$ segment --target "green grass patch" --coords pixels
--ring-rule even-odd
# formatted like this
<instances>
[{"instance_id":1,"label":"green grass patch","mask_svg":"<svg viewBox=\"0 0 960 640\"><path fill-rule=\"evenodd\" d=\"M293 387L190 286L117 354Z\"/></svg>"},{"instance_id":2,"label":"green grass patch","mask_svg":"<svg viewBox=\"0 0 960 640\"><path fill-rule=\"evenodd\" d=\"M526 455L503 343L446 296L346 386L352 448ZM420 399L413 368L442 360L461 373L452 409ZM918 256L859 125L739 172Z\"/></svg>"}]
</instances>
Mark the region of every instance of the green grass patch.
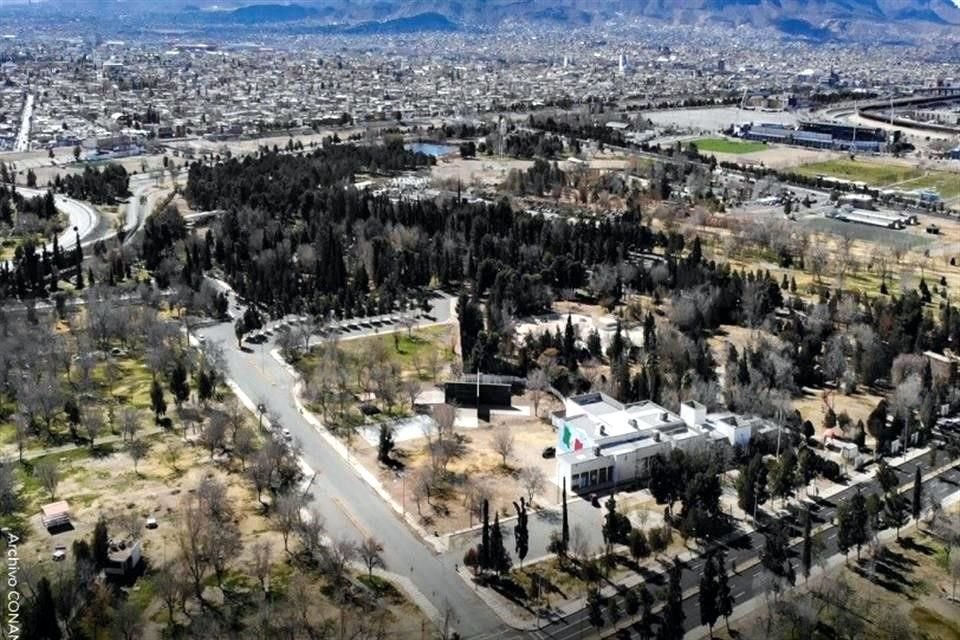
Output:
<instances>
[{"instance_id":1,"label":"green grass patch","mask_svg":"<svg viewBox=\"0 0 960 640\"><path fill-rule=\"evenodd\" d=\"M896 186L906 191L917 189L932 189L937 191L942 198L952 198L960 195L960 173L944 171L926 171L916 167L859 160L837 159L803 165L795 169L796 173L812 177L822 175L862 182L875 187L885 187Z\"/></svg>"},{"instance_id":2,"label":"green grass patch","mask_svg":"<svg viewBox=\"0 0 960 640\"><path fill-rule=\"evenodd\" d=\"M344 351L350 354L356 354L362 350L372 341L379 341L386 349L392 360L396 362L405 370L415 370L415 361L419 361L421 367L425 366L428 359L431 355L431 351L438 351L441 355L441 360L445 363L449 362L452 357L451 343L452 329L448 326L438 326L415 330L409 333L405 331L397 333L345 341L341 343Z\"/></svg>"},{"instance_id":3,"label":"green grass patch","mask_svg":"<svg viewBox=\"0 0 960 640\"><path fill-rule=\"evenodd\" d=\"M692 141L700 152L710 152L736 154L747 154L765 150L768 146L760 142L734 140L723 138L703 138Z\"/></svg>"},{"instance_id":4,"label":"green grass patch","mask_svg":"<svg viewBox=\"0 0 960 640\"><path fill-rule=\"evenodd\" d=\"M385 598L394 601L399 601L404 599L400 593L392 583L376 575L368 575L365 573L358 576L357 580L366 586L379 598Z\"/></svg>"}]
</instances>

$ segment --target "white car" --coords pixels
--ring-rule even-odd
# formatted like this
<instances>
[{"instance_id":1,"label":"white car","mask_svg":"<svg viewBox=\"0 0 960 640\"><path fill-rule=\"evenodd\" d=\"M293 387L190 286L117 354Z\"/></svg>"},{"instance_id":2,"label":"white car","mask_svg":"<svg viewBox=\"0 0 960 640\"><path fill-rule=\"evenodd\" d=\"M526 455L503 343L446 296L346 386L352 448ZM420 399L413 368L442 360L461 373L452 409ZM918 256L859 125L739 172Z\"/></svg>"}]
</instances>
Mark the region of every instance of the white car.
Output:
<instances>
[{"instance_id":1,"label":"white car","mask_svg":"<svg viewBox=\"0 0 960 640\"><path fill-rule=\"evenodd\" d=\"M291 440L292 439L292 435L289 429L284 428L282 432L283 438L287 440Z\"/></svg>"}]
</instances>

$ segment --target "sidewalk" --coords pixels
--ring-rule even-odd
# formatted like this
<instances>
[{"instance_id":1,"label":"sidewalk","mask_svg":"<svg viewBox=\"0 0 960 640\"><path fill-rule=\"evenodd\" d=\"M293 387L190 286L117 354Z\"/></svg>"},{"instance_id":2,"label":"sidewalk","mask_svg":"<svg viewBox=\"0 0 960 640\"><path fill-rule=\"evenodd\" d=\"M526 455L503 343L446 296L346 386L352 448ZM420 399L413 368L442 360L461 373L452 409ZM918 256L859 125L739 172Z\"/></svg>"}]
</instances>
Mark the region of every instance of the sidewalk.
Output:
<instances>
[{"instance_id":1,"label":"sidewalk","mask_svg":"<svg viewBox=\"0 0 960 640\"><path fill-rule=\"evenodd\" d=\"M522 617L515 612L518 607L490 588L480 586L476 588L477 593L498 616L508 625L516 629L529 631L537 629L538 621ZM585 608L587 598L581 597L569 601L549 611L549 618L542 616L546 621L564 618ZM599 591L604 597L616 594L619 588L630 588L644 582L643 578L635 572L630 574L615 587L608 585ZM875 469L868 474L858 474L859 481L845 486L834 483L830 490L819 495L820 499L825 499L866 481L872 480L875 474ZM959 465L960 460L954 460L922 475L921 482L926 482L931 478ZM897 466L926 454L928 449L917 450L913 455L892 459L891 466ZM689 548L677 556L684 563L700 557L702 551ZM755 555L751 560L736 567L736 573L740 574L753 568L760 563L759 555ZM749 524L730 536L750 535L756 532L755 526ZM827 522L812 529L811 535L834 528L834 524ZM912 490L912 480L902 483L898 489L899 494ZM698 592L699 587L692 587L684 591L684 599ZM532 566L536 563L553 556L545 556L528 562L526 566ZM801 536L789 540L788 544L792 546L802 541ZM460 570L460 574L469 584L473 584L471 577ZM661 561L672 562L672 559L660 558ZM724 540L719 540L718 544L723 544ZM654 607L655 612L660 607Z\"/></svg>"},{"instance_id":2,"label":"sidewalk","mask_svg":"<svg viewBox=\"0 0 960 640\"><path fill-rule=\"evenodd\" d=\"M54 455L64 453L77 449L90 448L85 444L70 443L63 445L39 449L33 449L25 450L22 457L24 461L30 460L50 455ZM105 445L120 442L124 442L123 435L109 435L101 438L95 441L95 447L99 447ZM137 433L137 438L149 437L165 431L159 427L152 428L143 430ZM9 453L4 450L4 457L13 460L19 459L16 449Z\"/></svg>"}]
</instances>

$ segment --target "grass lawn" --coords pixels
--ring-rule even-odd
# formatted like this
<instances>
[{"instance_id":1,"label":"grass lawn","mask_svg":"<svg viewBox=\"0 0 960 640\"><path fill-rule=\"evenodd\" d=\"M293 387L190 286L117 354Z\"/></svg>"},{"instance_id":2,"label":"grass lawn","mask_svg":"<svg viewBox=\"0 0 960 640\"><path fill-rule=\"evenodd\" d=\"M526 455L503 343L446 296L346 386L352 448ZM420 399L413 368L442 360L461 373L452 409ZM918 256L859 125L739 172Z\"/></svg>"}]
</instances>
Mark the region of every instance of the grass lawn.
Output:
<instances>
[{"instance_id":1,"label":"grass lawn","mask_svg":"<svg viewBox=\"0 0 960 640\"><path fill-rule=\"evenodd\" d=\"M885 187L897 184L905 190L922 189L934 189L944 198L950 198L960 195L960 174L946 171L925 171L916 167L869 161L842 159L833 160L803 165L796 169L797 173L808 176L826 175L856 181L860 181L876 187Z\"/></svg>"},{"instance_id":2,"label":"grass lawn","mask_svg":"<svg viewBox=\"0 0 960 640\"><path fill-rule=\"evenodd\" d=\"M742 141L723 138L703 138L692 141L701 152L711 152L735 154L746 154L764 150L768 147L766 144L758 142Z\"/></svg>"},{"instance_id":3,"label":"grass lawn","mask_svg":"<svg viewBox=\"0 0 960 640\"><path fill-rule=\"evenodd\" d=\"M452 337L452 326L443 325L414 330L409 335L406 331L378 336L374 336L353 340L346 340L341 342L341 347L345 352L355 354L360 352L372 341L380 341L391 356L400 366L403 371L411 371L415 369L414 361L419 360L421 367L427 360L431 351L436 351L442 354L441 360L446 363L452 359L451 341Z\"/></svg>"}]
</instances>

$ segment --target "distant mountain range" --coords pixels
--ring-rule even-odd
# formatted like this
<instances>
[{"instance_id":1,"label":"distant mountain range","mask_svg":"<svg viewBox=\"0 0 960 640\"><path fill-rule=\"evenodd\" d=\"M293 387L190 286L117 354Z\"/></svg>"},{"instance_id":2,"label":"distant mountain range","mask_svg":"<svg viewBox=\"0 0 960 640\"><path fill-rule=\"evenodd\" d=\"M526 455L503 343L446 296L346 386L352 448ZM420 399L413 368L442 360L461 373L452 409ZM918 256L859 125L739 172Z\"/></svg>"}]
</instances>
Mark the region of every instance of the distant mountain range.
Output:
<instances>
[{"instance_id":1,"label":"distant mountain range","mask_svg":"<svg viewBox=\"0 0 960 640\"><path fill-rule=\"evenodd\" d=\"M49 0L41 5L47 11L85 6L100 14L108 7L130 12L140 10L154 14L162 12L174 15L177 20L194 20L207 23L246 25L301 22L327 27L338 32L367 33L398 31L449 30L514 22L545 23L573 26L642 17L678 24L720 24L771 27L791 36L819 39L873 31L877 40L913 37L926 30L950 28L960 24L960 10L953 0L300 0L284 3L262 3L225 0L171 0L161 3L150 0Z\"/></svg>"}]
</instances>

